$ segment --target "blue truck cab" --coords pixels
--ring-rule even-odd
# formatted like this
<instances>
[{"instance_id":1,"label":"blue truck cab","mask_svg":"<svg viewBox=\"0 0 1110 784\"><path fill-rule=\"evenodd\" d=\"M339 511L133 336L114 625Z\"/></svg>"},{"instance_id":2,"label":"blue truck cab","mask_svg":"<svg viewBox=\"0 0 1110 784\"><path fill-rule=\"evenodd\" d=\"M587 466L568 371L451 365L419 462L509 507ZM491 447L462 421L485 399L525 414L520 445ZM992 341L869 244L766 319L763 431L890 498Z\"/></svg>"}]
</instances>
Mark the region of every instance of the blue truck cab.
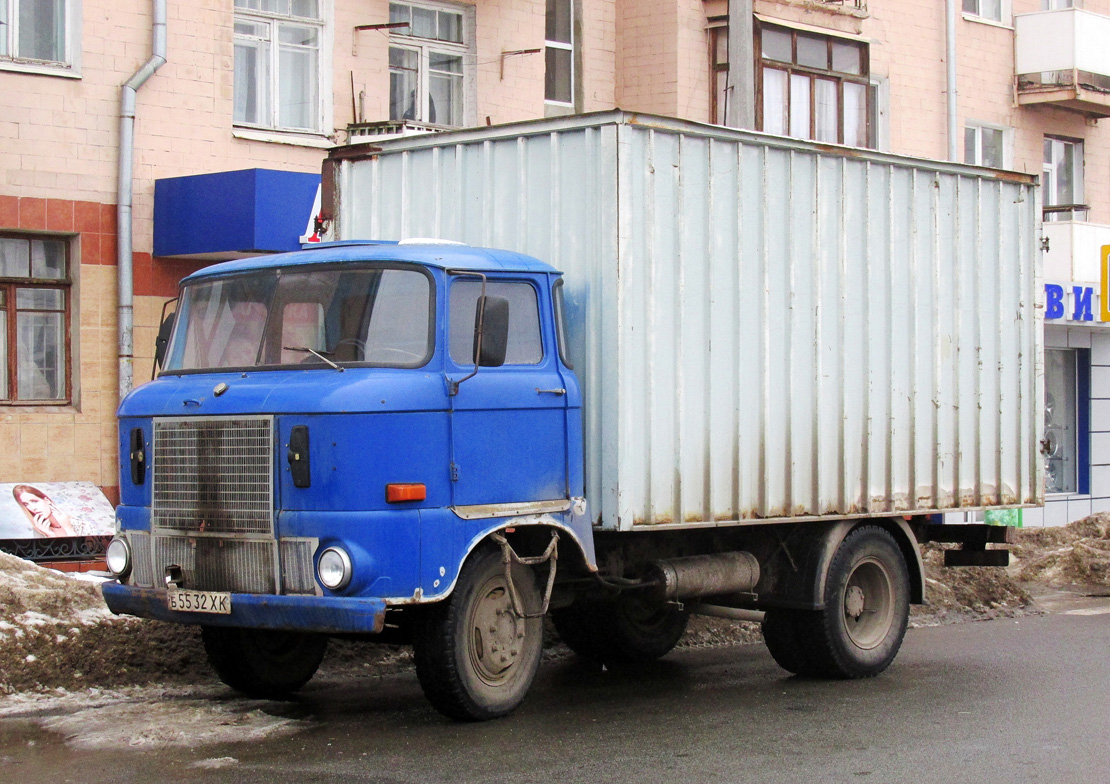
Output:
<instances>
[{"instance_id":1,"label":"blue truck cab","mask_svg":"<svg viewBox=\"0 0 1110 784\"><path fill-rule=\"evenodd\" d=\"M597 569L583 489L581 393L561 342L561 275L551 266L521 254L449 243L336 242L297 252L216 264L185 278L158 378L130 393L118 408L122 493L111 556L118 579L103 591L112 611L203 626L208 655L225 682L249 692L272 695L297 687L317 668L327 634L383 633L388 611L435 604L460 591L486 591L477 609L495 662L473 677L499 685L519 669L529 682L538 658L538 613L545 598L530 569L559 556L581 572ZM469 702L446 711L482 718L505 711L506 703L489 698L477 709ZM459 584L464 565L478 562L487 585ZM516 569L523 574L519 585L505 585ZM243 661L263 658L266 671ZM536 646L519 645L526 635L537 638Z\"/></svg>"}]
</instances>

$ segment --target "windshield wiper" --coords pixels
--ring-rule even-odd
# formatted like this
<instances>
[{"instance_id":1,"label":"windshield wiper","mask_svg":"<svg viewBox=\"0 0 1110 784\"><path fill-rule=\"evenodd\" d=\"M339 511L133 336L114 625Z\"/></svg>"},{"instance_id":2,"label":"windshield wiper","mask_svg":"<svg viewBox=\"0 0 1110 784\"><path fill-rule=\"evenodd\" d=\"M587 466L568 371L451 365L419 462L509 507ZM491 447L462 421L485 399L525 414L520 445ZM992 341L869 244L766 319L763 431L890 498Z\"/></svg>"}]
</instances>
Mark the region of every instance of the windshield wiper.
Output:
<instances>
[{"instance_id":1,"label":"windshield wiper","mask_svg":"<svg viewBox=\"0 0 1110 784\"><path fill-rule=\"evenodd\" d=\"M341 372L345 369L329 359L322 353L307 347L282 346L284 350L308 353L312 354L333 368Z\"/></svg>"}]
</instances>

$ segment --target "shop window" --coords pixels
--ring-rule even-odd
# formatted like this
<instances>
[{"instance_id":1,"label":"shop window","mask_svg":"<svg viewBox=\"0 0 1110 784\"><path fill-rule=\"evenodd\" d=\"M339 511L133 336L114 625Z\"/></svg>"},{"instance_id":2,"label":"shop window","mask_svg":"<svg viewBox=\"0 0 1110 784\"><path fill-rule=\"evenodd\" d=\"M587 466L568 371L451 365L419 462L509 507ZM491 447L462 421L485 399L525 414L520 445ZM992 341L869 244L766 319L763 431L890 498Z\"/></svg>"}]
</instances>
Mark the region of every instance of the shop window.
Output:
<instances>
[{"instance_id":1,"label":"shop window","mask_svg":"<svg viewBox=\"0 0 1110 784\"><path fill-rule=\"evenodd\" d=\"M758 47L760 52L758 111L760 129L773 134L860 147L873 146L871 127L873 93L869 78L869 54L867 45L853 39L822 35L771 25L757 26Z\"/></svg>"},{"instance_id":2,"label":"shop window","mask_svg":"<svg viewBox=\"0 0 1110 784\"><path fill-rule=\"evenodd\" d=\"M234 120L235 124L279 130L319 132L322 128L321 83L321 44L324 26L317 0L235 0L234 43Z\"/></svg>"},{"instance_id":3,"label":"shop window","mask_svg":"<svg viewBox=\"0 0 1110 784\"><path fill-rule=\"evenodd\" d=\"M70 289L68 247L63 239L0 235L0 400L7 402L63 403L70 399L70 368L69 345L70 323Z\"/></svg>"},{"instance_id":4,"label":"shop window","mask_svg":"<svg viewBox=\"0 0 1110 784\"><path fill-rule=\"evenodd\" d=\"M965 127L965 163L999 169L1010 167L1011 130L1004 127L975 124L970 124Z\"/></svg>"},{"instance_id":5,"label":"shop window","mask_svg":"<svg viewBox=\"0 0 1110 784\"><path fill-rule=\"evenodd\" d=\"M574 73L573 0L547 0L546 5L545 60L545 103L574 108Z\"/></svg>"},{"instance_id":6,"label":"shop window","mask_svg":"<svg viewBox=\"0 0 1110 784\"><path fill-rule=\"evenodd\" d=\"M465 11L460 7L434 4L390 3L390 23L406 25L391 30L389 50L390 120L406 120L457 127L465 124L466 100L467 61L473 59L467 34L468 26Z\"/></svg>"},{"instance_id":7,"label":"shop window","mask_svg":"<svg viewBox=\"0 0 1110 784\"><path fill-rule=\"evenodd\" d=\"M1043 146L1044 154L1042 188L1045 220L1087 220L1088 207L1084 203L1083 142L1045 136Z\"/></svg>"},{"instance_id":8,"label":"shop window","mask_svg":"<svg viewBox=\"0 0 1110 784\"><path fill-rule=\"evenodd\" d=\"M1045 468L1045 490L1048 494L1089 492L1089 352L1076 349L1045 349L1045 435L1041 445Z\"/></svg>"}]
</instances>

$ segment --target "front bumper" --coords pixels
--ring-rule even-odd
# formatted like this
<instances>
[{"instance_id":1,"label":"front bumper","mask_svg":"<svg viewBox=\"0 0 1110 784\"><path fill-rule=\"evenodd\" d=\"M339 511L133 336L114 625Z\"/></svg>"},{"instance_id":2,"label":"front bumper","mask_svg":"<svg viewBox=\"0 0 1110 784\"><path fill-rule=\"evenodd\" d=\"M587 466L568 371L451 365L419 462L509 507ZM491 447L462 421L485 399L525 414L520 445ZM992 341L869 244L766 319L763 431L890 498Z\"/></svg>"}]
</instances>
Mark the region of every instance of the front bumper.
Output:
<instances>
[{"instance_id":1,"label":"front bumper","mask_svg":"<svg viewBox=\"0 0 1110 784\"><path fill-rule=\"evenodd\" d=\"M167 606L166 589L125 586L114 581L102 584L102 593L109 609L116 614L125 614L175 623L327 633L380 633L384 627L386 604L382 599L271 595L235 593L231 594L231 614L218 614L171 611Z\"/></svg>"}]
</instances>

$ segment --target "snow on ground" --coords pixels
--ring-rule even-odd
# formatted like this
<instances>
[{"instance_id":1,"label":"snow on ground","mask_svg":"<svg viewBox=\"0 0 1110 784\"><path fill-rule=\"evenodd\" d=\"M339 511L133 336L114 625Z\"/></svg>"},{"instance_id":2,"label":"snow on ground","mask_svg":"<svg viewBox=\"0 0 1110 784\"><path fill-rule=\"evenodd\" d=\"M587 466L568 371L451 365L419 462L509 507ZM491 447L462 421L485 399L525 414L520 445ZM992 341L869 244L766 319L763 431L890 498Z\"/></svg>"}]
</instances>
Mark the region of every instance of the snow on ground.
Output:
<instances>
[{"instance_id":1,"label":"snow on ground","mask_svg":"<svg viewBox=\"0 0 1110 784\"><path fill-rule=\"evenodd\" d=\"M77 748L200 746L296 732L302 723L270 712L276 704L240 698L220 683L208 667L197 628L111 615L104 605L97 582L48 570L0 552L0 719L28 719L64 736L68 744ZM932 544L923 548L928 605L912 609L911 625L920 626L1037 612L1025 585L1081 590L1110 586L1110 514L1102 514L1059 528L1021 531L1013 551L1016 563L1007 570L975 568L944 569L942 549ZM411 651L390 646L332 641L319 677L346 679L378 677L411 669ZM758 625L695 616L680 647L716 647L761 641ZM571 655L548 628L546 660ZM196 763L211 768L234 766L237 760L225 756Z\"/></svg>"}]
</instances>

